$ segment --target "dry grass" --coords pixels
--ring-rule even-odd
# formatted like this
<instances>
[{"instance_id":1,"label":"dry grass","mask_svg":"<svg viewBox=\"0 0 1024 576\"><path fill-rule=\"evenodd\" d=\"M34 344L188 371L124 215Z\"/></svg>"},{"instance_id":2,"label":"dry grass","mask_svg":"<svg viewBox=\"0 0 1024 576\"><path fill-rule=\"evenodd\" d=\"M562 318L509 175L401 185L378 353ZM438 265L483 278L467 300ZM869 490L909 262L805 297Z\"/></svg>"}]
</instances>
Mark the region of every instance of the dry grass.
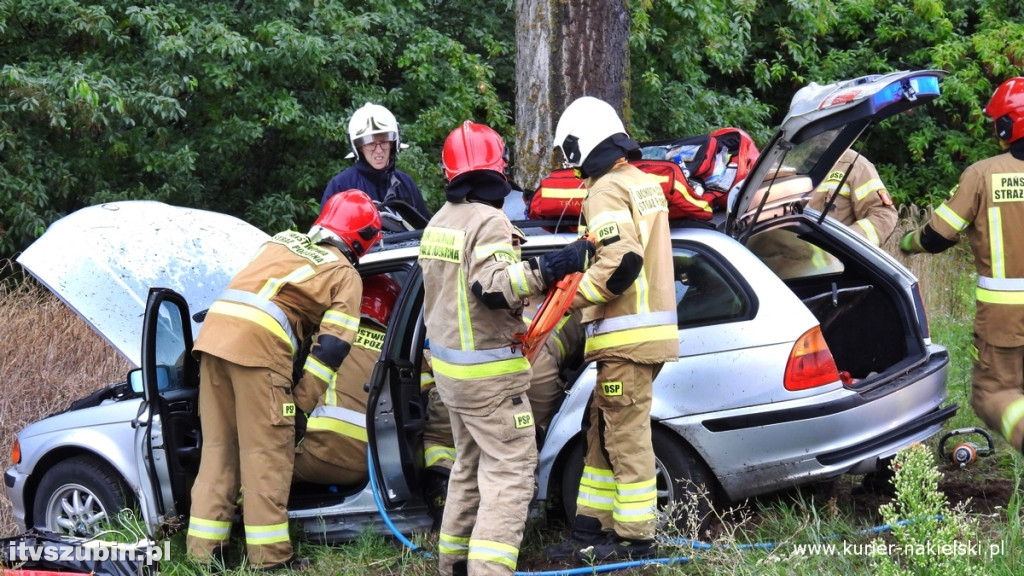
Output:
<instances>
[{"instance_id":1,"label":"dry grass","mask_svg":"<svg viewBox=\"0 0 1024 576\"><path fill-rule=\"evenodd\" d=\"M922 292L929 317L947 316L956 322L968 325L973 321L973 291L968 298L964 297L965 282L974 285L966 278L974 273L973 259L968 242L962 237L957 245L939 254L903 255L899 249L899 241L905 233L919 227L928 221L934 211L930 208L921 208L912 205L900 207L900 219L896 228L882 247L916 275L920 282Z\"/></svg>"},{"instance_id":2,"label":"dry grass","mask_svg":"<svg viewBox=\"0 0 1024 576\"><path fill-rule=\"evenodd\" d=\"M9 456L16 434L21 428L45 415L66 408L70 402L106 385L123 379L131 365L62 302L33 280L14 287L0 283L0 338L5 352L0 358L0 460L4 469L10 466ZM8 500L0 497L0 534L8 535L16 532ZM0 262L0 278L17 266L9 262Z\"/></svg>"}]
</instances>

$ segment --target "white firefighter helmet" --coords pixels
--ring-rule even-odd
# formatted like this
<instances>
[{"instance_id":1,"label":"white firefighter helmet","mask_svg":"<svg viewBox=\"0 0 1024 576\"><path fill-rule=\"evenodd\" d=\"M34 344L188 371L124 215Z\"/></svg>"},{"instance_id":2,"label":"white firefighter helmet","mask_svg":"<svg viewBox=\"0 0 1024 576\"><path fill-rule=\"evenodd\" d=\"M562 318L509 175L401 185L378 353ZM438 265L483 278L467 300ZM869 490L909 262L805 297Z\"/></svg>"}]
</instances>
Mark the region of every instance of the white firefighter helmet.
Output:
<instances>
[{"instance_id":1,"label":"white firefighter helmet","mask_svg":"<svg viewBox=\"0 0 1024 576\"><path fill-rule=\"evenodd\" d=\"M384 106L370 103L366 103L354 112L348 124L348 133L354 157L359 158L359 151L362 146L373 141L376 134L385 134L388 141L392 142L391 151L391 158L395 159L401 146L399 129L399 125L394 115Z\"/></svg>"},{"instance_id":2,"label":"white firefighter helmet","mask_svg":"<svg viewBox=\"0 0 1024 576\"><path fill-rule=\"evenodd\" d=\"M617 133L626 134L623 123L612 106L603 100L588 96L584 96L572 102L561 115L556 126L554 145L562 150L566 163L570 166L579 168L598 144Z\"/></svg>"}]
</instances>

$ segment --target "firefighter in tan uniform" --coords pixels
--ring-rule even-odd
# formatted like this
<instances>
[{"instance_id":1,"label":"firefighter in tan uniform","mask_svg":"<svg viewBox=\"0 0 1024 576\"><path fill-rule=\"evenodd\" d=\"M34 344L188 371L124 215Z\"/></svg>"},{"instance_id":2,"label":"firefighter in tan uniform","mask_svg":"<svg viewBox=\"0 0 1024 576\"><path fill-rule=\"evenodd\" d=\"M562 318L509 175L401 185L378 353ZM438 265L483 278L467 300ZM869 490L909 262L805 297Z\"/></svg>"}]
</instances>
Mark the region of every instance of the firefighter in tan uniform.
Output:
<instances>
[{"instance_id":1,"label":"firefighter in tan uniform","mask_svg":"<svg viewBox=\"0 0 1024 576\"><path fill-rule=\"evenodd\" d=\"M360 485L368 479L366 416L368 393L364 385L369 381L374 364L379 359L389 317L400 290L399 285L385 273L363 278L361 316L358 331L350 352L344 363L345 369L334 377L307 420L305 433L295 450L293 477L296 481L344 486Z\"/></svg>"},{"instance_id":2,"label":"firefighter in tan uniform","mask_svg":"<svg viewBox=\"0 0 1024 576\"><path fill-rule=\"evenodd\" d=\"M535 426L542 431L546 430L563 399L567 385L562 376L562 369L581 352L584 334L580 321L581 313L577 311L564 316L549 336L540 352L531 365L532 375L527 393L533 413ZM425 468L424 487L425 496L433 514L443 511L448 488L448 479L455 460L456 454L448 410L436 389L432 372L424 371L421 375L421 387L428 396L426 412L427 416L423 436ZM522 318L528 327L537 309L526 308Z\"/></svg>"},{"instance_id":3,"label":"firefighter in tan uniform","mask_svg":"<svg viewBox=\"0 0 1024 576\"><path fill-rule=\"evenodd\" d=\"M433 217L422 235L419 258L424 280L424 315L437 390L449 411L456 452L456 458L438 540L440 574L511 575L515 570L529 506L533 497L537 451L532 411L526 391L530 384L531 366L516 344L515 334L523 331L522 311L530 296L540 294L548 284L585 267L594 245L582 240L524 263L513 247L513 227L501 208L511 188L506 176L505 146L499 134L486 126L467 121L448 135L441 155L447 181L446 202Z\"/></svg>"},{"instance_id":4,"label":"firefighter in tan uniform","mask_svg":"<svg viewBox=\"0 0 1024 576\"><path fill-rule=\"evenodd\" d=\"M839 190L829 210L829 215L845 224L858 234L877 246L882 245L892 233L898 220L898 213L885 186L881 180L873 164L854 150L848 149L840 158L826 178L812 194L806 206L822 212L829 198Z\"/></svg>"},{"instance_id":5,"label":"firefighter in tan uniform","mask_svg":"<svg viewBox=\"0 0 1024 576\"><path fill-rule=\"evenodd\" d=\"M244 496L243 517L248 561L253 567L270 570L303 567L309 561L294 559L288 529L287 502L292 475L296 410L311 412L350 350L358 326L361 279L353 264L380 239L381 219L371 200L362 191L349 190L330 199L308 235L286 230L270 239L250 264L237 274L208 312L193 349L200 363L199 411L203 438L200 468L192 492L192 504L186 541L189 554L200 563L222 562L230 534L240 485ZM293 383L293 360L306 338L319 331L298 383Z\"/></svg>"},{"instance_id":6,"label":"firefighter in tan uniform","mask_svg":"<svg viewBox=\"0 0 1024 576\"><path fill-rule=\"evenodd\" d=\"M998 87L984 111L994 122L996 135L1007 151L971 165L962 174L950 198L941 204L927 224L901 238L900 248L907 253L938 253L956 244L960 233L965 231L974 256L977 275L974 345L976 352L972 374L972 407L987 426L1000 432L1014 448L1021 449L1024 442L1024 77L1015 77L1004 82Z\"/></svg>"},{"instance_id":7,"label":"firefighter in tan uniform","mask_svg":"<svg viewBox=\"0 0 1024 576\"><path fill-rule=\"evenodd\" d=\"M597 363L597 379L588 413L586 453L570 540L544 550L548 559L607 560L651 557L654 553L657 491L650 419L654 380L665 362L677 360L679 345L667 202L658 183L626 161L640 152L638 144L629 138L618 115L607 102L591 97L581 97L569 105L558 120L554 144L562 150L568 164L578 169L588 189L582 207L587 229L595 239L596 254L577 291L572 307L581 307L586 330L585 361Z\"/></svg>"}]
</instances>

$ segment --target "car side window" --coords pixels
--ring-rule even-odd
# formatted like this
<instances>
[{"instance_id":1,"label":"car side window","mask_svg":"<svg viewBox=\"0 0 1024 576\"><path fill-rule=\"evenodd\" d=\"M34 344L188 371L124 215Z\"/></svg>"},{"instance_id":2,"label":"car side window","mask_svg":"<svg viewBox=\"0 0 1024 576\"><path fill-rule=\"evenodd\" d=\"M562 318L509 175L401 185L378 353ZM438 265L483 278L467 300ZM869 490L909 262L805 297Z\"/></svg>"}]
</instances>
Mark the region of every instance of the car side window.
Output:
<instances>
[{"instance_id":1,"label":"car side window","mask_svg":"<svg viewBox=\"0 0 1024 576\"><path fill-rule=\"evenodd\" d=\"M745 315L748 305L744 292L727 273L711 260L706 254L683 248L675 248L674 253L674 264L678 325L680 329L697 326L727 322Z\"/></svg>"}]
</instances>

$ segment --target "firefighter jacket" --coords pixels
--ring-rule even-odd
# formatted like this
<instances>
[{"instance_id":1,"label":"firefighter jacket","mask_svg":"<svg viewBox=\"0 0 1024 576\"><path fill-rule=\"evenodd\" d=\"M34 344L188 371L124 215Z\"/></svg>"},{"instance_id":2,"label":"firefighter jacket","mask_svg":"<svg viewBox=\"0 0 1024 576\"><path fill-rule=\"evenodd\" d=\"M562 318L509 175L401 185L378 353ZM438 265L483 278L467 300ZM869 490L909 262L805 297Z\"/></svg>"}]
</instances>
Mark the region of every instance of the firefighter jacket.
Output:
<instances>
[{"instance_id":1,"label":"firefighter jacket","mask_svg":"<svg viewBox=\"0 0 1024 576\"><path fill-rule=\"evenodd\" d=\"M377 324L364 318L361 322L354 344L344 363L345 369L337 373L308 419L305 436L302 441L303 449L325 462L353 470L367 470L366 450L367 446L366 415L368 392L365 387L370 378L373 367L380 355L385 333Z\"/></svg>"},{"instance_id":2,"label":"firefighter jacket","mask_svg":"<svg viewBox=\"0 0 1024 576\"><path fill-rule=\"evenodd\" d=\"M349 260L338 248L324 244L313 244L305 234L286 230L270 239L251 262L232 279L227 288L209 310L194 346L194 354L205 352L243 366L268 368L289 379L293 379L293 361L306 339L318 333L305 362L301 379L295 387L295 399L299 408L308 413L313 409L349 351L359 325L362 279Z\"/></svg>"},{"instance_id":3,"label":"firefighter jacket","mask_svg":"<svg viewBox=\"0 0 1024 576\"><path fill-rule=\"evenodd\" d=\"M896 225L898 218L898 213L892 202L891 198L872 163L856 152L848 149L841 157L825 179L813 193L807 203L807 207L820 211L824 210L827 200L839 188L839 192L829 210L829 216L837 219L876 246L880 246L890 236Z\"/></svg>"},{"instance_id":4,"label":"firefighter jacket","mask_svg":"<svg viewBox=\"0 0 1024 576\"><path fill-rule=\"evenodd\" d=\"M594 239L596 250L594 260L586 271L573 301L572 308L582 307L582 321L586 327L585 361L619 358L642 364L653 364L678 360L678 335L673 265L667 202L662 189L656 181L622 159L603 176L586 180L587 192L582 207L587 229Z\"/></svg>"},{"instance_id":5,"label":"firefighter jacket","mask_svg":"<svg viewBox=\"0 0 1024 576\"><path fill-rule=\"evenodd\" d=\"M425 286L425 320L430 340L431 363L436 377L452 380L474 380L473 386L462 387L465 393L447 403L451 409L475 409L494 405L512 394L525 391L529 385L530 364L517 346L516 334L523 332L522 311L530 296L543 292L544 286L540 271L521 261L512 224L502 210L477 202L447 202L432 218L422 237L419 255Z\"/></svg>"},{"instance_id":6,"label":"firefighter jacket","mask_svg":"<svg viewBox=\"0 0 1024 576\"><path fill-rule=\"evenodd\" d=\"M968 167L962 174L950 197L936 209L929 223L932 229L947 240L956 241L960 232L965 231L974 255L977 274L975 332L988 343L1000 347L1024 347L1024 160L1016 159L1008 152L978 162Z\"/></svg>"}]
</instances>

